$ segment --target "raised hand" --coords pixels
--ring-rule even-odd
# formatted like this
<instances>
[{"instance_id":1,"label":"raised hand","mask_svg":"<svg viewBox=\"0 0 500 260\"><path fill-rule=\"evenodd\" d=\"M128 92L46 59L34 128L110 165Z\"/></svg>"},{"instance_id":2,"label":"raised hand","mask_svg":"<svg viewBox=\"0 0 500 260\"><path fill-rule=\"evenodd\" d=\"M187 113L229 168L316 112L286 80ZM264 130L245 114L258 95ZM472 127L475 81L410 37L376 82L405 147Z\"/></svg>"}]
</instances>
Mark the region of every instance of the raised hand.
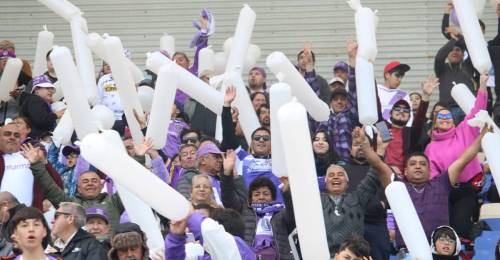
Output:
<instances>
[{"instance_id":1,"label":"raised hand","mask_svg":"<svg viewBox=\"0 0 500 260\"><path fill-rule=\"evenodd\" d=\"M143 142L141 144L137 145L134 144L134 149L137 156L144 156L149 150L153 148L153 140L150 138L143 138Z\"/></svg>"},{"instance_id":2,"label":"raised hand","mask_svg":"<svg viewBox=\"0 0 500 260\"><path fill-rule=\"evenodd\" d=\"M223 171L224 175L228 176L232 174L234 166L235 166L236 158L236 153L232 150L227 150L224 156L223 157Z\"/></svg>"},{"instance_id":3,"label":"raised hand","mask_svg":"<svg viewBox=\"0 0 500 260\"><path fill-rule=\"evenodd\" d=\"M427 80L422 83L422 91L424 95L427 99L423 101L428 101L428 99L432 94L435 88L439 86L439 79L435 77L435 76L431 74L425 79Z\"/></svg>"},{"instance_id":4,"label":"raised hand","mask_svg":"<svg viewBox=\"0 0 500 260\"><path fill-rule=\"evenodd\" d=\"M185 219L177 221L171 221L170 226L170 233L177 235L184 235L187 227L187 220Z\"/></svg>"},{"instance_id":5,"label":"raised hand","mask_svg":"<svg viewBox=\"0 0 500 260\"><path fill-rule=\"evenodd\" d=\"M481 73L480 80L480 89L481 89L485 91L486 91L487 84L488 78L489 80L489 75L487 73L483 73L482 75Z\"/></svg>"},{"instance_id":6,"label":"raised hand","mask_svg":"<svg viewBox=\"0 0 500 260\"><path fill-rule=\"evenodd\" d=\"M365 144L369 144L368 137L367 139L366 135L364 131L364 128L357 127L353 130L352 135L352 140L353 144L362 146Z\"/></svg>"},{"instance_id":7,"label":"raised hand","mask_svg":"<svg viewBox=\"0 0 500 260\"><path fill-rule=\"evenodd\" d=\"M41 149L37 147L32 147L34 146L30 143L29 143L21 146L21 150L23 155L30 163L30 164L34 164L44 159L43 151L39 150Z\"/></svg>"},{"instance_id":8,"label":"raised hand","mask_svg":"<svg viewBox=\"0 0 500 260\"><path fill-rule=\"evenodd\" d=\"M133 110L134 116L137 121L139 124L141 129L142 129L146 128L147 124L146 126L146 117L143 115L139 115L139 114L134 108Z\"/></svg>"},{"instance_id":9,"label":"raised hand","mask_svg":"<svg viewBox=\"0 0 500 260\"><path fill-rule=\"evenodd\" d=\"M306 59L307 62L306 67L306 71L309 72L313 70L314 68L314 62L312 56L312 43L310 42L306 42L303 49Z\"/></svg>"},{"instance_id":10,"label":"raised hand","mask_svg":"<svg viewBox=\"0 0 500 260\"><path fill-rule=\"evenodd\" d=\"M230 107L232 102L235 100L236 96L236 88L233 86L228 86L228 87L225 92L224 99L224 106L226 107Z\"/></svg>"},{"instance_id":11,"label":"raised hand","mask_svg":"<svg viewBox=\"0 0 500 260\"><path fill-rule=\"evenodd\" d=\"M358 45L356 41L351 39L347 40L346 49L348 56L348 61L351 66L354 67L356 62L356 58L358 47Z\"/></svg>"},{"instance_id":12,"label":"raised hand","mask_svg":"<svg viewBox=\"0 0 500 260\"><path fill-rule=\"evenodd\" d=\"M445 14L450 14L454 7L452 2L450 1L446 3L445 8Z\"/></svg>"}]
</instances>

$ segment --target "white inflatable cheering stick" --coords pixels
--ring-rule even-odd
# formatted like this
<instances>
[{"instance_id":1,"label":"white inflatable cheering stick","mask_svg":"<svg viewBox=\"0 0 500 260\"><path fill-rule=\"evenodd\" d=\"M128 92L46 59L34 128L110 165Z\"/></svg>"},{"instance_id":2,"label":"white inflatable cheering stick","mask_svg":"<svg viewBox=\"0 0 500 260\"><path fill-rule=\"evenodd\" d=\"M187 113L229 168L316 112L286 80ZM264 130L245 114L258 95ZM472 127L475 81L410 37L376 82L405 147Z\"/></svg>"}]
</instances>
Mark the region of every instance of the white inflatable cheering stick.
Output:
<instances>
[{"instance_id":1,"label":"white inflatable cheering stick","mask_svg":"<svg viewBox=\"0 0 500 260\"><path fill-rule=\"evenodd\" d=\"M43 30L38 33L37 44L35 54L34 67L33 71L33 75L40 75L47 71L47 64L46 57L47 53L51 50L53 46L54 34L47 30L47 25L43 25Z\"/></svg>"},{"instance_id":2,"label":"white inflatable cheering stick","mask_svg":"<svg viewBox=\"0 0 500 260\"><path fill-rule=\"evenodd\" d=\"M385 190L386 195L392 210L400 232L412 258L422 260L432 260L432 254L423 228L412 201L404 183L397 181L388 185Z\"/></svg>"},{"instance_id":3,"label":"white inflatable cheering stick","mask_svg":"<svg viewBox=\"0 0 500 260\"><path fill-rule=\"evenodd\" d=\"M306 108L308 112L314 120L320 122L328 120L330 114L330 110L328 105L320 99L318 97L301 74L290 61L282 52L273 52L267 57L266 62L267 66L275 76L281 75L282 81L290 86L292 93Z\"/></svg>"},{"instance_id":4,"label":"white inflatable cheering stick","mask_svg":"<svg viewBox=\"0 0 500 260\"><path fill-rule=\"evenodd\" d=\"M160 38L160 49L166 51L172 58L175 52L175 38L167 33L163 33L165 34Z\"/></svg>"},{"instance_id":5,"label":"white inflatable cheering stick","mask_svg":"<svg viewBox=\"0 0 500 260\"><path fill-rule=\"evenodd\" d=\"M492 64L484 37L479 24L473 1L469 0L453 0L454 10L455 10L459 20L461 29L473 64L476 69L480 73L487 73L492 66Z\"/></svg>"},{"instance_id":6,"label":"white inflatable cheering stick","mask_svg":"<svg viewBox=\"0 0 500 260\"><path fill-rule=\"evenodd\" d=\"M0 100L5 102L9 101L12 97L11 98L10 93L16 86L17 80L21 71L23 63L21 59L17 58L8 58L8 59L1 77L0 80Z\"/></svg>"},{"instance_id":7,"label":"white inflatable cheering stick","mask_svg":"<svg viewBox=\"0 0 500 260\"><path fill-rule=\"evenodd\" d=\"M139 122L135 119L134 109L138 115L142 117L144 114L141 106L139 100L134 82L128 66L127 59L123 52L123 45L118 37L109 37L104 40L104 44L106 52L106 56L109 60L109 64L111 68L114 80L115 80L120 98L131 134L135 144L139 144L142 143L143 134L140 127Z\"/></svg>"},{"instance_id":8,"label":"white inflatable cheering stick","mask_svg":"<svg viewBox=\"0 0 500 260\"><path fill-rule=\"evenodd\" d=\"M282 106L278 112L278 120L281 131L281 135L286 163L286 169L288 173L296 223L301 249L303 259L330 259L322 208L312 148L312 144L308 127L308 122L306 110L302 104L292 101Z\"/></svg>"},{"instance_id":9,"label":"white inflatable cheering stick","mask_svg":"<svg viewBox=\"0 0 500 260\"><path fill-rule=\"evenodd\" d=\"M281 138L281 129L279 128L278 117L278 112L281 107L288 102L292 100L290 85L282 82L277 83L273 84L269 90L270 104L271 128L271 145L272 153L272 173L279 177L283 176L287 176L285 160L284 154L284 150ZM284 131L288 131L285 128Z\"/></svg>"},{"instance_id":10,"label":"white inflatable cheering stick","mask_svg":"<svg viewBox=\"0 0 500 260\"><path fill-rule=\"evenodd\" d=\"M351 0L347 2L354 11L356 11L355 16L356 33L358 44L358 48L357 55L373 63L374 63L376 56L378 52L377 48L376 33L376 29L378 22L378 17L375 15L377 11L373 11L369 8L361 6L360 0Z\"/></svg>"},{"instance_id":11,"label":"white inflatable cheering stick","mask_svg":"<svg viewBox=\"0 0 500 260\"><path fill-rule=\"evenodd\" d=\"M72 57L69 49L65 47L55 47L51 53L50 58L53 64L55 70L58 76L58 79L61 83L65 99L68 105L69 112L71 113L71 118L78 137L81 141L88 134L98 132L97 128L91 119L91 112L90 107L85 97L81 79Z\"/></svg>"},{"instance_id":12,"label":"white inflatable cheering stick","mask_svg":"<svg viewBox=\"0 0 500 260\"><path fill-rule=\"evenodd\" d=\"M107 138L99 134L90 134L83 139L80 146L82 156L90 163L108 175L116 182L123 186L132 192L143 201L149 205L159 213L167 218L174 220L180 220L185 218L189 212L189 202L179 193L169 186L131 157Z\"/></svg>"}]
</instances>

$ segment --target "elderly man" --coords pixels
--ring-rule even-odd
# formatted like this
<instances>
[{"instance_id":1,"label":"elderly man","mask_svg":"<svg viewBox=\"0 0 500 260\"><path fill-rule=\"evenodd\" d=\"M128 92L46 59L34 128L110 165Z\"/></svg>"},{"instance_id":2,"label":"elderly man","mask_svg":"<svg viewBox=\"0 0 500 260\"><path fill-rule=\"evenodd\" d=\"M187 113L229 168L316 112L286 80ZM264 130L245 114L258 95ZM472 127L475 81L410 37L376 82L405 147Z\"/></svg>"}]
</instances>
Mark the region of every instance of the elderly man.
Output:
<instances>
[{"instance_id":1,"label":"elderly man","mask_svg":"<svg viewBox=\"0 0 500 260\"><path fill-rule=\"evenodd\" d=\"M41 210L44 208L42 204L44 197L40 188L40 183L34 179L31 171L29 161L24 158L20 151L21 134L16 123L10 123L0 128L0 151L2 154L0 157L0 191L9 191L22 203L28 206L34 206ZM54 186L62 187L62 181L58 173L48 164L43 168L48 172L47 177L54 182Z\"/></svg>"},{"instance_id":2,"label":"elderly man","mask_svg":"<svg viewBox=\"0 0 500 260\"><path fill-rule=\"evenodd\" d=\"M32 128L30 135L30 137L37 138L44 132L53 131L56 125L56 120L62 117L65 110L60 110L54 113L49 106L52 102L52 97L55 92L55 88L54 86L46 75L42 75L33 80L33 85L32 94L30 94L23 92L19 100L21 106L20 113L21 116L25 116L29 121Z\"/></svg>"},{"instance_id":3,"label":"elderly man","mask_svg":"<svg viewBox=\"0 0 500 260\"><path fill-rule=\"evenodd\" d=\"M100 177L96 172L88 171L81 173L78 180L77 189L77 194L72 198L65 194L61 188L56 186L54 182L48 175L43 163L45 159L42 151L29 145L23 147L24 154L31 165L31 170L35 178L40 184L43 193L50 202L57 208L62 202L69 201L75 202L81 205L85 208L91 208L96 207L106 209L112 229L118 224L120 215L124 212L124 208L117 193L112 195L105 192L101 192L103 188L103 183Z\"/></svg>"},{"instance_id":4,"label":"elderly man","mask_svg":"<svg viewBox=\"0 0 500 260\"><path fill-rule=\"evenodd\" d=\"M220 182L220 175L223 169L223 160L222 156L223 152L211 141L206 141L201 144L196 153L198 167L198 171L192 170L184 173L177 183L176 190L184 196L189 199L191 191L193 177L198 174L206 174L210 176L212 181L214 198L218 204L222 205ZM241 178L238 178L238 185L237 192L239 196L244 198L246 195L246 189Z\"/></svg>"},{"instance_id":5,"label":"elderly man","mask_svg":"<svg viewBox=\"0 0 500 260\"><path fill-rule=\"evenodd\" d=\"M247 90L248 90L250 94L252 94L256 92L261 92L266 93L268 90L266 85L266 81L267 75L265 71L262 67L254 67L249 71L248 80L248 85Z\"/></svg>"},{"instance_id":6,"label":"elderly man","mask_svg":"<svg viewBox=\"0 0 500 260\"><path fill-rule=\"evenodd\" d=\"M90 234L94 235L101 244L106 251L110 249L109 234L110 227L106 210L102 208L87 208L85 211L86 217L86 221L85 228Z\"/></svg>"},{"instance_id":7,"label":"elderly man","mask_svg":"<svg viewBox=\"0 0 500 260\"><path fill-rule=\"evenodd\" d=\"M0 192L0 226L3 227L0 233L0 257L8 256L13 255L13 246L11 242L9 242L10 238L8 234L8 228L7 228L10 224L10 220L19 209L26 207L24 204L20 204L16 197L12 193L8 192Z\"/></svg>"},{"instance_id":8,"label":"elderly man","mask_svg":"<svg viewBox=\"0 0 500 260\"><path fill-rule=\"evenodd\" d=\"M56 255L68 260L81 260L86 259L90 260L99 259L106 259L106 252L95 237L82 229L85 224L85 212L83 207L78 204L70 202L63 202L60 205L55 214L52 224L53 224L52 235L55 238L54 243L54 248L57 250Z\"/></svg>"},{"instance_id":9,"label":"elderly man","mask_svg":"<svg viewBox=\"0 0 500 260\"><path fill-rule=\"evenodd\" d=\"M438 227L444 225L448 225L449 219L449 194L452 187L457 184L459 176L464 168L477 154L480 148L480 141L488 129L484 128L481 134L469 148L456 160L447 168L446 173L441 174L430 180L430 166L429 159L422 153L415 153L409 156L404 171L405 180L403 180L414 205L426 235L426 237L430 237L433 230ZM377 154L370 148L368 140L360 128L356 128L353 135L357 144L361 145L362 150L370 164L379 172L382 185L385 187L391 182L391 176L394 174L389 165L383 162ZM399 229L396 234L396 242L398 248L405 247Z\"/></svg>"}]
</instances>

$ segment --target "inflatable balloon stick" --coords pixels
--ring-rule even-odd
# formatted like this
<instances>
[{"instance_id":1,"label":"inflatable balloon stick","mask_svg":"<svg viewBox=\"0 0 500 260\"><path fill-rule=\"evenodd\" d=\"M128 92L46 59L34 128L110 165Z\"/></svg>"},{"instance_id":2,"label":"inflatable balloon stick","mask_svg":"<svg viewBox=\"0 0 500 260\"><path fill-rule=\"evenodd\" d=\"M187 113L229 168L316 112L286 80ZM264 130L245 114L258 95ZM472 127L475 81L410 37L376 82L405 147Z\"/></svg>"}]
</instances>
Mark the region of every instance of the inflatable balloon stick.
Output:
<instances>
[{"instance_id":1,"label":"inflatable balloon stick","mask_svg":"<svg viewBox=\"0 0 500 260\"><path fill-rule=\"evenodd\" d=\"M95 105L91 110L91 112L97 128L102 131L103 130L108 130L112 128L114 124L115 120L114 113L110 109L103 105Z\"/></svg>"},{"instance_id":2,"label":"inflatable balloon stick","mask_svg":"<svg viewBox=\"0 0 500 260\"><path fill-rule=\"evenodd\" d=\"M496 186L500 195L500 153L498 153L498 147L500 147L500 133L496 132L497 133L486 133L481 142L483 150L485 154Z\"/></svg>"},{"instance_id":3,"label":"inflatable balloon stick","mask_svg":"<svg viewBox=\"0 0 500 260\"><path fill-rule=\"evenodd\" d=\"M164 241L159 228L159 224L156 219L151 208L143 201L118 182L113 180L129 218L134 223L138 224L147 236L147 244L151 251L164 247ZM101 136L105 138L123 152L126 152L123 142L119 134L113 130L106 130L101 133Z\"/></svg>"},{"instance_id":4,"label":"inflatable balloon stick","mask_svg":"<svg viewBox=\"0 0 500 260\"><path fill-rule=\"evenodd\" d=\"M97 127L93 123L91 117L91 111L83 92L84 91L78 71L74 63L69 49L65 47L55 47L51 53L50 56L51 61L58 76L58 81L60 81L64 92L64 96L68 106L69 111L70 111L73 124L78 137L81 141L88 134L98 132Z\"/></svg>"},{"instance_id":5,"label":"inflatable balloon stick","mask_svg":"<svg viewBox=\"0 0 500 260\"><path fill-rule=\"evenodd\" d=\"M92 51L93 52L100 58L108 63L109 63L107 58L106 55L106 51L104 45L104 38L99 35L100 34L94 33L89 33L87 39L87 44ZM130 59L127 59L127 62L134 81L136 83L138 83L144 80L144 76L140 68L135 65Z\"/></svg>"},{"instance_id":6,"label":"inflatable balloon stick","mask_svg":"<svg viewBox=\"0 0 500 260\"><path fill-rule=\"evenodd\" d=\"M241 73L244 63L250 42L254 25L255 24L256 16L255 12L247 5L245 4L241 10L239 16L234 35L231 46L231 49L228 58L225 71L228 72L234 71L238 67Z\"/></svg>"},{"instance_id":7,"label":"inflatable balloon stick","mask_svg":"<svg viewBox=\"0 0 500 260\"><path fill-rule=\"evenodd\" d=\"M292 99L290 87L287 83L279 82L272 85L269 91L270 103L271 129L271 145L273 158L272 165L272 173L279 177L283 176L287 176L286 167L281 137L281 133L278 122L278 112L281 107Z\"/></svg>"},{"instance_id":8,"label":"inflatable balloon stick","mask_svg":"<svg viewBox=\"0 0 500 260\"><path fill-rule=\"evenodd\" d=\"M374 12L369 8L361 6L360 0L349 0L348 3L352 9L356 11L355 16L356 35L357 37L358 47L357 56L363 58L372 62L373 63L375 59L378 52L377 48L376 35L376 28L378 23L378 19Z\"/></svg>"},{"instance_id":9,"label":"inflatable balloon stick","mask_svg":"<svg viewBox=\"0 0 500 260\"><path fill-rule=\"evenodd\" d=\"M407 248L408 248L409 252L413 259L426 260L433 260L431 250L428 243L428 239L426 236L412 201L404 183L397 181L388 185L385 190L385 193L390 204L397 224Z\"/></svg>"},{"instance_id":10,"label":"inflatable balloon stick","mask_svg":"<svg viewBox=\"0 0 500 260\"><path fill-rule=\"evenodd\" d=\"M17 58L8 58L4 70L0 79L0 101L8 101L12 98L9 93L17 86L17 80L19 76L22 67L22 63L21 59Z\"/></svg>"},{"instance_id":11,"label":"inflatable balloon stick","mask_svg":"<svg viewBox=\"0 0 500 260\"><path fill-rule=\"evenodd\" d=\"M145 113L149 113L151 110L152 103L155 90L152 87L144 85L137 88L137 92L140 103L142 108Z\"/></svg>"},{"instance_id":12,"label":"inflatable balloon stick","mask_svg":"<svg viewBox=\"0 0 500 260\"><path fill-rule=\"evenodd\" d=\"M373 64L367 60L363 58L358 56L356 59L356 70L355 74L356 80L356 85L358 89L358 93L363 93L357 96L358 102L359 120L362 124L367 125L372 125L378 121L377 106L377 98L375 86L375 79L374 75Z\"/></svg>"},{"instance_id":13,"label":"inflatable balloon stick","mask_svg":"<svg viewBox=\"0 0 500 260\"><path fill-rule=\"evenodd\" d=\"M452 88L451 93L451 95L453 98L457 103L462 110L467 114L469 113L474 106L474 105L476 98L474 95L466 85L462 83L458 84L457 84Z\"/></svg>"},{"instance_id":14,"label":"inflatable balloon stick","mask_svg":"<svg viewBox=\"0 0 500 260\"><path fill-rule=\"evenodd\" d=\"M80 16L83 14L80 9L67 0L37 0L41 3L58 15L65 19L66 21L71 22L72 18L76 16Z\"/></svg>"},{"instance_id":15,"label":"inflatable balloon stick","mask_svg":"<svg viewBox=\"0 0 500 260\"><path fill-rule=\"evenodd\" d=\"M163 65L167 65L172 64L178 74L178 88L197 101L202 104L213 112L220 115L222 113L223 101L223 95L219 92L183 68L178 65L160 52L156 52L152 53L149 53L146 62L146 68L157 74L158 74L159 68Z\"/></svg>"},{"instance_id":16,"label":"inflatable balloon stick","mask_svg":"<svg viewBox=\"0 0 500 260\"><path fill-rule=\"evenodd\" d=\"M108 58L110 67L113 72L113 77L117 86L118 92L131 133L134 143L139 144L142 142L143 134L140 126L134 115L134 109L140 117L144 115L137 93L134 83L127 64L128 59L124 56L122 43L118 37L109 37L104 40L104 44L106 52L106 57Z\"/></svg>"},{"instance_id":17,"label":"inflatable balloon stick","mask_svg":"<svg viewBox=\"0 0 500 260\"><path fill-rule=\"evenodd\" d=\"M235 106L237 107L239 112L238 119L246 140L249 145L251 142L251 136L254 131L261 126L247 91L244 83L241 76L241 72L237 69L232 72L226 72L225 74L222 91L224 92L227 87L231 86L235 87L237 92L236 97L234 101Z\"/></svg>"},{"instance_id":18,"label":"inflatable balloon stick","mask_svg":"<svg viewBox=\"0 0 500 260\"><path fill-rule=\"evenodd\" d=\"M473 64L476 70L480 73L487 73L492 66L492 64L487 47L487 45L480 27L473 1L469 0L453 0L454 10L455 10L459 20L461 29Z\"/></svg>"},{"instance_id":19,"label":"inflatable balloon stick","mask_svg":"<svg viewBox=\"0 0 500 260\"><path fill-rule=\"evenodd\" d=\"M64 145L71 145L71 138L74 131L74 128L73 123L71 117L71 112L67 109L59 121L56 127L53 132L53 136L52 138L55 145L55 146L59 148L61 144Z\"/></svg>"},{"instance_id":20,"label":"inflatable balloon stick","mask_svg":"<svg viewBox=\"0 0 500 260\"><path fill-rule=\"evenodd\" d=\"M87 98L88 102L92 105L96 104L98 97L98 92L96 84L95 75L95 67L90 49L89 48L86 43L87 36L86 34L87 32L82 29L87 27L85 19L80 16L75 16L71 21L70 25L71 29L75 58L82 83L84 88L84 92Z\"/></svg>"},{"instance_id":21,"label":"inflatable balloon stick","mask_svg":"<svg viewBox=\"0 0 500 260\"><path fill-rule=\"evenodd\" d=\"M306 108L308 112L317 122L327 121L330 114L330 110L328 105L317 97L316 93L311 88L304 78L286 56L281 52L272 52L267 58L266 63L268 67L273 73L276 76L281 73L283 78L283 82L288 84L290 86L292 93Z\"/></svg>"},{"instance_id":22,"label":"inflatable balloon stick","mask_svg":"<svg viewBox=\"0 0 500 260\"><path fill-rule=\"evenodd\" d=\"M146 136L153 140L154 149L162 149L166 145L169 124L171 117L171 112L170 108L174 105L175 95L177 88L177 71L175 71L175 67L171 66L174 63L162 66L159 71L153 101L151 108L151 112Z\"/></svg>"},{"instance_id":23,"label":"inflatable balloon stick","mask_svg":"<svg viewBox=\"0 0 500 260\"><path fill-rule=\"evenodd\" d=\"M175 52L175 38L172 36L166 33L164 33L164 34L160 39L160 49L166 51L169 55L173 56Z\"/></svg>"},{"instance_id":24,"label":"inflatable balloon stick","mask_svg":"<svg viewBox=\"0 0 500 260\"><path fill-rule=\"evenodd\" d=\"M285 159L287 173L288 173L297 229L300 243L301 251L303 259L330 259L322 208L314 160L306 110L303 105L297 102L289 102L281 107L278 112L278 120L281 131L281 137Z\"/></svg>"},{"instance_id":25,"label":"inflatable balloon stick","mask_svg":"<svg viewBox=\"0 0 500 260\"><path fill-rule=\"evenodd\" d=\"M48 31L46 25L44 25L43 30L38 33L37 43L36 47L34 64L33 75L40 75L47 71L47 63L46 58L47 52L51 50L53 45L54 35L52 32Z\"/></svg>"},{"instance_id":26,"label":"inflatable balloon stick","mask_svg":"<svg viewBox=\"0 0 500 260\"><path fill-rule=\"evenodd\" d=\"M159 213L167 218L174 220L180 220L186 217L189 212L189 202L179 193L169 186L131 157L125 152L104 136L97 134L92 134L84 138L80 146L82 156L91 164L112 178L115 182L129 190Z\"/></svg>"}]
</instances>

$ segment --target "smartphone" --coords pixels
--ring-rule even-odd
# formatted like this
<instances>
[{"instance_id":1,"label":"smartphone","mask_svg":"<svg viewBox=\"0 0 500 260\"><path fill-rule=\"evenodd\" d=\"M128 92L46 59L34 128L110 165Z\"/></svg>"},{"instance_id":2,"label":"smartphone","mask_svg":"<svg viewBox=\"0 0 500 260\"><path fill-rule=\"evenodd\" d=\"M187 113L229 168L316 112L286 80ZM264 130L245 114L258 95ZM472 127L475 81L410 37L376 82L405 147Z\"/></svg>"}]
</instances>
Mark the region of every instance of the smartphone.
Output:
<instances>
[{"instance_id":1,"label":"smartphone","mask_svg":"<svg viewBox=\"0 0 500 260\"><path fill-rule=\"evenodd\" d=\"M375 125L383 142L388 142L392 140L393 138L385 121L381 121L375 124Z\"/></svg>"}]
</instances>

